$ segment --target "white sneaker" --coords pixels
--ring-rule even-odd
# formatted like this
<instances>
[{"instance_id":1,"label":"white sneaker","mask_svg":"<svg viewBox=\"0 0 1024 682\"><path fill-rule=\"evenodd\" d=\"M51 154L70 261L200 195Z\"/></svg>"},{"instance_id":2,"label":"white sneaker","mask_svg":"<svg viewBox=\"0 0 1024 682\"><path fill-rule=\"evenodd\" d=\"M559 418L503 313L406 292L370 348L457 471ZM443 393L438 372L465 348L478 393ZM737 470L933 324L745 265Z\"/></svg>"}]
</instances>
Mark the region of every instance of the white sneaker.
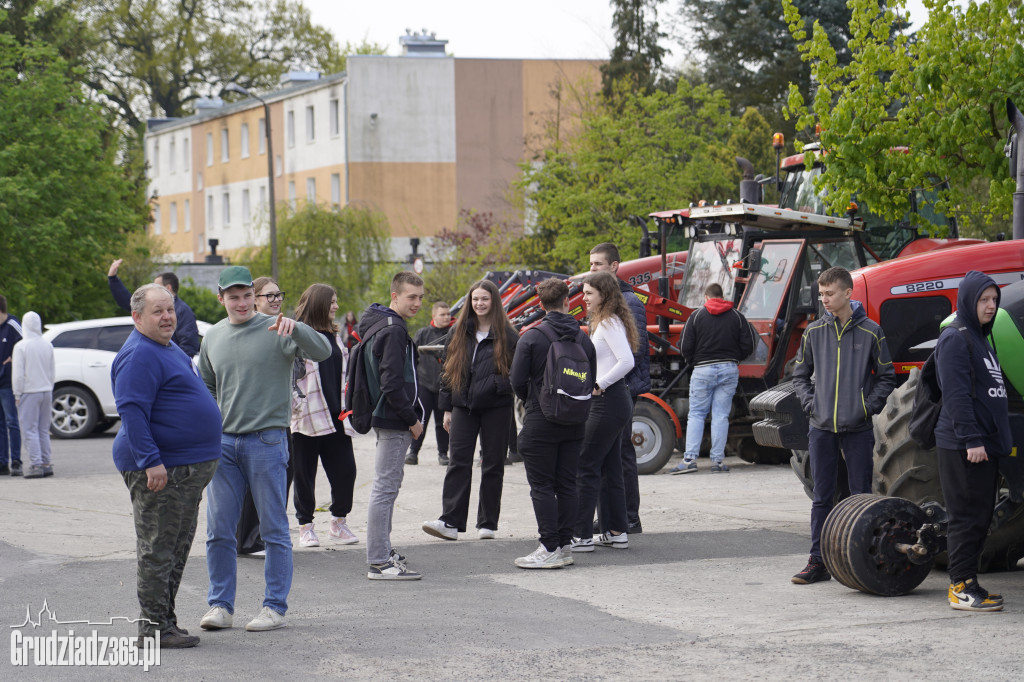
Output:
<instances>
[{"instance_id":1,"label":"white sneaker","mask_svg":"<svg viewBox=\"0 0 1024 682\"><path fill-rule=\"evenodd\" d=\"M521 568L530 569L550 569L561 568L564 564L562 558L561 550L557 548L552 551L547 550L542 543L532 553L526 556L517 558L514 561L515 565Z\"/></svg>"},{"instance_id":2,"label":"white sneaker","mask_svg":"<svg viewBox=\"0 0 1024 682\"><path fill-rule=\"evenodd\" d=\"M574 559L572 555L571 545L565 545L558 548L561 555L562 566L574 565Z\"/></svg>"},{"instance_id":3,"label":"white sneaker","mask_svg":"<svg viewBox=\"0 0 1024 682\"><path fill-rule=\"evenodd\" d=\"M458 534L457 528L450 526L446 523L440 520L425 521L422 525L422 530L430 535L447 540L457 540Z\"/></svg>"},{"instance_id":4,"label":"white sneaker","mask_svg":"<svg viewBox=\"0 0 1024 682\"><path fill-rule=\"evenodd\" d=\"M339 540L341 543L346 545L358 543L360 539L348 528L346 518L332 517L330 522L329 537Z\"/></svg>"},{"instance_id":5,"label":"white sneaker","mask_svg":"<svg viewBox=\"0 0 1024 682\"><path fill-rule=\"evenodd\" d=\"M478 532L479 539L495 539L496 533L494 530L486 528L480 528Z\"/></svg>"},{"instance_id":6,"label":"white sneaker","mask_svg":"<svg viewBox=\"0 0 1024 682\"><path fill-rule=\"evenodd\" d=\"M313 523L301 525L299 528L300 532L300 546L305 547L320 547L320 542L313 528Z\"/></svg>"},{"instance_id":7,"label":"white sneaker","mask_svg":"<svg viewBox=\"0 0 1024 682\"><path fill-rule=\"evenodd\" d=\"M200 622L200 627L205 630L215 630L231 628L233 623L233 616L226 608L218 606L214 606L203 616Z\"/></svg>"},{"instance_id":8,"label":"white sneaker","mask_svg":"<svg viewBox=\"0 0 1024 682\"><path fill-rule=\"evenodd\" d=\"M285 626L285 616L268 607L264 606L256 617L251 620L244 628L248 631L265 631L277 629Z\"/></svg>"},{"instance_id":9,"label":"white sneaker","mask_svg":"<svg viewBox=\"0 0 1024 682\"><path fill-rule=\"evenodd\" d=\"M575 553L582 552L594 552L594 542L593 538L581 538L573 537L570 547L570 551Z\"/></svg>"},{"instance_id":10,"label":"white sneaker","mask_svg":"<svg viewBox=\"0 0 1024 682\"><path fill-rule=\"evenodd\" d=\"M628 534L624 532L618 535L614 535L610 533L602 533L596 540L596 544L603 546L622 549L628 548Z\"/></svg>"}]
</instances>

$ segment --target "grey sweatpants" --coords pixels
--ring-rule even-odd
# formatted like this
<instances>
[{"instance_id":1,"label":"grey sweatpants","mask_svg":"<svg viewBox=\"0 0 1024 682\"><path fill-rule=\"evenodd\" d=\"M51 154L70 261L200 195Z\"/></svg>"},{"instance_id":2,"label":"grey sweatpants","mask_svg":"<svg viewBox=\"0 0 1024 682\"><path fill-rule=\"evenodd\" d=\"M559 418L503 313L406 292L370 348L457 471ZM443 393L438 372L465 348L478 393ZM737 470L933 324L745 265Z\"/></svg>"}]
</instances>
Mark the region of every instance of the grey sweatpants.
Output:
<instances>
[{"instance_id":1,"label":"grey sweatpants","mask_svg":"<svg viewBox=\"0 0 1024 682\"><path fill-rule=\"evenodd\" d=\"M367 560L369 564L381 564L388 561L392 549L390 538L394 506L404 475L404 461L405 455L412 441L412 433L408 430L395 430L375 428L377 438L374 477L368 505L367 534Z\"/></svg>"},{"instance_id":2,"label":"grey sweatpants","mask_svg":"<svg viewBox=\"0 0 1024 682\"><path fill-rule=\"evenodd\" d=\"M27 453L32 466L49 466L51 462L51 448L49 431L51 416L52 392L23 393L18 400L18 418L21 426L22 446Z\"/></svg>"}]
</instances>

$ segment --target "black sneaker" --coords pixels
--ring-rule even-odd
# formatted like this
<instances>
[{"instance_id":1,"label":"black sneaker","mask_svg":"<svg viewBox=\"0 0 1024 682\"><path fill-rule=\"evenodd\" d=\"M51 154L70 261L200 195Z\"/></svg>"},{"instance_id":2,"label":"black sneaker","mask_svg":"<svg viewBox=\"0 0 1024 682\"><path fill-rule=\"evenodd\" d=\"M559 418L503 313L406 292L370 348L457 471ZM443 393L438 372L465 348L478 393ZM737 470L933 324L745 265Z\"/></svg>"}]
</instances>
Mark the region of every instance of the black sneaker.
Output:
<instances>
[{"instance_id":1,"label":"black sneaker","mask_svg":"<svg viewBox=\"0 0 1024 682\"><path fill-rule=\"evenodd\" d=\"M404 462L408 465L418 465L418 454L410 451L405 457Z\"/></svg>"},{"instance_id":2,"label":"black sneaker","mask_svg":"<svg viewBox=\"0 0 1024 682\"><path fill-rule=\"evenodd\" d=\"M438 453L438 461L439 465L446 466L449 464L449 457L447 453Z\"/></svg>"},{"instance_id":3,"label":"black sneaker","mask_svg":"<svg viewBox=\"0 0 1024 682\"><path fill-rule=\"evenodd\" d=\"M49 477L54 475L53 469L51 465L43 465L43 473L44 477Z\"/></svg>"},{"instance_id":4,"label":"black sneaker","mask_svg":"<svg viewBox=\"0 0 1024 682\"><path fill-rule=\"evenodd\" d=\"M10 466L10 476L23 476L22 467L22 463L19 461L11 461Z\"/></svg>"},{"instance_id":5,"label":"black sneaker","mask_svg":"<svg viewBox=\"0 0 1024 682\"><path fill-rule=\"evenodd\" d=\"M9 476L10 474L10 470L9 466L5 463L5 464L0 465L0 475Z\"/></svg>"},{"instance_id":6,"label":"black sneaker","mask_svg":"<svg viewBox=\"0 0 1024 682\"><path fill-rule=\"evenodd\" d=\"M805 568L797 574L792 577L791 581L796 584L808 584L830 580L831 576L823 562L819 561L815 561L812 556Z\"/></svg>"},{"instance_id":7,"label":"black sneaker","mask_svg":"<svg viewBox=\"0 0 1024 682\"><path fill-rule=\"evenodd\" d=\"M640 520L628 522L627 532L631 535L638 534L642 534L643 530Z\"/></svg>"}]
</instances>

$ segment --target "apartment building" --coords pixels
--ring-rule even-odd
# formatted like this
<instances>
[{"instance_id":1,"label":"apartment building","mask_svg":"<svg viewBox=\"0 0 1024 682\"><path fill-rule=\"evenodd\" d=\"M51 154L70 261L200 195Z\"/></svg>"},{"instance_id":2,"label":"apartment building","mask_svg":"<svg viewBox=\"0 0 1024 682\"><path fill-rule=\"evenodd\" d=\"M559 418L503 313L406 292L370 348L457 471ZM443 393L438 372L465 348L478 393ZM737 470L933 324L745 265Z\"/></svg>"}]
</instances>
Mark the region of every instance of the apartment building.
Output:
<instances>
[{"instance_id":1,"label":"apartment building","mask_svg":"<svg viewBox=\"0 0 1024 682\"><path fill-rule=\"evenodd\" d=\"M336 207L348 205L370 206L385 213L391 228L393 257L402 258L409 253L409 237L427 239L444 229L455 227L459 210L492 211L499 219L522 225L521 213L509 200L509 190L530 150L536 147L546 122L569 111L558 93L581 88L596 91L600 86L599 61L460 59L445 55L444 42L429 36L405 36L403 56L350 55L346 73L323 76L306 73L290 73L276 92L258 93L270 111L273 189L277 204L311 201ZM145 141L153 209L150 231L164 240L174 262L201 261L209 251L209 239L218 240L218 252L230 257L241 249L268 243L269 177L264 105L254 98L232 103L203 101L192 117L150 121Z\"/></svg>"}]
</instances>

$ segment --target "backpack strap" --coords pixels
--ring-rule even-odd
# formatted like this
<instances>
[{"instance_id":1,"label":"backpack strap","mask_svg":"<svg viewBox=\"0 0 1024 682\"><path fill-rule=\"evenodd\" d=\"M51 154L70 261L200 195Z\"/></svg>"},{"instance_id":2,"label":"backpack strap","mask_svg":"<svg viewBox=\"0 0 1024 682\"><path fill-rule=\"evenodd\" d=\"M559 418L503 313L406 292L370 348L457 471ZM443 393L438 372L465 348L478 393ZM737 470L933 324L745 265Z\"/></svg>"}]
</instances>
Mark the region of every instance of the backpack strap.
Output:
<instances>
[{"instance_id":1,"label":"backpack strap","mask_svg":"<svg viewBox=\"0 0 1024 682\"><path fill-rule=\"evenodd\" d=\"M968 363L970 375L970 396L973 401L976 397L975 390L975 383L976 377L973 365L973 359L972 342L968 335L966 342L968 353ZM957 317L948 325L962 333L967 332L967 328L960 322Z\"/></svg>"}]
</instances>

